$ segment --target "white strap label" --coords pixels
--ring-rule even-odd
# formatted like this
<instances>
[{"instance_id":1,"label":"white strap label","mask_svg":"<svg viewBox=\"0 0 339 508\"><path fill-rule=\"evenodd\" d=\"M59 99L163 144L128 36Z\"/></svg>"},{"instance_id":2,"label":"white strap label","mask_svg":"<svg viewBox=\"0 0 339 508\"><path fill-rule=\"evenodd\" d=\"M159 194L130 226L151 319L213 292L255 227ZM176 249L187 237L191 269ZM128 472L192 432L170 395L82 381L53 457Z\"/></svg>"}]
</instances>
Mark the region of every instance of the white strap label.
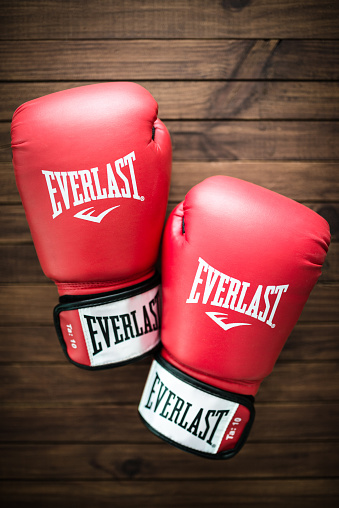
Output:
<instances>
[{"instance_id":1,"label":"white strap label","mask_svg":"<svg viewBox=\"0 0 339 508\"><path fill-rule=\"evenodd\" d=\"M154 359L139 406L139 412L145 421L156 431L176 443L205 453L216 454L226 430L239 406L239 404L208 393L179 379L164 368Z\"/></svg>"},{"instance_id":2,"label":"white strap label","mask_svg":"<svg viewBox=\"0 0 339 508\"><path fill-rule=\"evenodd\" d=\"M127 299L106 304L78 309L81 324L87 348L91 366L98 366L122 362L142 355L154 348L159 341L160 314L159 285L149 291Z\"/></svg>"}]
</instances>

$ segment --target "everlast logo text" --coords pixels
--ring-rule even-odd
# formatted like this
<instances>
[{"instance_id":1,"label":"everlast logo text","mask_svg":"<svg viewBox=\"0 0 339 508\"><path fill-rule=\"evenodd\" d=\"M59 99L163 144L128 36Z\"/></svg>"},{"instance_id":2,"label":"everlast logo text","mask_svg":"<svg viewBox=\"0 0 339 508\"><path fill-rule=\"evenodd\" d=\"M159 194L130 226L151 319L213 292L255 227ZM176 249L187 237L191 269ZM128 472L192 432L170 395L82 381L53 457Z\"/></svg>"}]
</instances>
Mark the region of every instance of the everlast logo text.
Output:
<instances>
[{"instance_id":1,"label":"everlast logo text","mask_svg":"<svg viewBox=\"0 0 339 508\"><path fill-rule=\"evenodd\" d=\"M252 285L248 282L239 280L221 272L211 266L201 258L199 258L199 263L189 297L187 298L186 303L195 304L199 302L205 305L207 303L213 306L230 309L236 312L246 315L263 322L273 328L275 327L273 319L282 296L288 289L289 285L269 285L271 286L257 285L253 296L249 298L247 294L248 288Z\"/></svg>"},{"instance_id":2,"label":"everlast logo text","mask_svg":"<svg viewBox=\"0 0 339 508\"><path fill-rule=\"evenodd\" d=\"M118 159L117 159L112 167L111 163L106 163L106 171L99 171L98 167L83 170L63 172L55 171L41 171L45 178L53 212L52 217L54 219L72 206L82 205L84 203L111 198L130 198L143 201L144 197L139 195L137 185L133 163L136 159L134 151Z\"/></svg>"},{"instance_id":3,"label":"everlast logo text","mask_svg":"<svg viewBox=\"0 0 339 508\"><path fill-rule=\"evenodd\" d=\"M148 399L144 407L152 413L156 413L169 422L171 422L192 435L214 447L216 446L213 440L217 430L221 425L225 425L225 417L229 414L229 409L209 409L201 407L192 411L192 403L186 401L167 387L161 379L157 371L155 371L155 376L149 394ZM143 416L147 419L146 413L142 412Z\"/></svg>"},{"instance_id":4,"label":"everlast logo text","mask_svg":"<svg viewBox=\"0 0 339 508\"><path fill-rule=\"evenodd\" d=\"M159 329L160 325L159 315L159 291L155 296L148 304L142 306L142 313L134 310L128 313L104 316L83 315L90 337L93 349L92 353L94 357L105 349L113 346L117 346L125 341L132 340Z\"/></svg>"}]
</instances>

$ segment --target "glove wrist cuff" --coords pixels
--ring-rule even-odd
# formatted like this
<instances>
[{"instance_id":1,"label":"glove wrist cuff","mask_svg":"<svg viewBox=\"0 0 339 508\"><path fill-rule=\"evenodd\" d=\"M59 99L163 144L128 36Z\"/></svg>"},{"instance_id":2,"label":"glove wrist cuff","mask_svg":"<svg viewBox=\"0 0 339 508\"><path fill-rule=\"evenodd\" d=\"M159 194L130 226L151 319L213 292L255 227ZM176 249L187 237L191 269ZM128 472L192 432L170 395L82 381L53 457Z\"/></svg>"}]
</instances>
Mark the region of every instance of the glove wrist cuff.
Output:
<instances>
[{"instance_id":1,"label":"glove wrist cuff","mask_svg":"<svg viewBox=\"0 0 339 508\"><path fill-rule=\"evenodd\" d=\"M239 452L246 440L253 422L255 414L254 407L254 398L224 391L201 382L180 371L158 355L152 364L139 407L139 413L145 424L153 433L177 447L201 456L217 459L225 459L230 458Z\"/></svg>"},{"instance_id":2,"label":"glove wrist cuff","mask_svg":"<svg viewBox=\"0 0 339 508\"><path fill-rule=\"evenodd\" d=\"M62 347L66 356L71 362L80 367L90 369L100 369L118 366L140 359L154 349L159 344L160 314L160 278L157 274L148 280L127 288L106 293L76 297L62 297L59 304L54 308L54 324Z\"/></svg>"}]
</instances>

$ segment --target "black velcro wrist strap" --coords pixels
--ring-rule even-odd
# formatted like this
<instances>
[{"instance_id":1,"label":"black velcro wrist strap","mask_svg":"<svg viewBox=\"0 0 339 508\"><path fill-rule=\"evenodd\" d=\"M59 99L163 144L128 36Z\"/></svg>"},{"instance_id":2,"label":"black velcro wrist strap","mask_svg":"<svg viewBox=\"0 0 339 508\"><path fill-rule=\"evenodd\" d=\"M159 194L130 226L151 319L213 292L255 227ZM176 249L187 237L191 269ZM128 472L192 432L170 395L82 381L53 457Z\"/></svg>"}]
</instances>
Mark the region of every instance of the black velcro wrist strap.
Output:
<instances>
[{"instance_id":1,"label":"black velcro wrist strap","mask_svg":"<svg viewBox=\"0 0 339 508\"><path fill-rule=\"evenodd\" d=\"M175 368L158 354L152 365L139 406L139 413L146 426L155 434L176 447L203 457L217 459L225 459L230 458L240 451L248 436L255 417L254 398L224 391L196 380Z\"/></svg>"},{"instance_id":2,"label":"black velcro wrist strap","mask_svg":"<svg viewBox=\"0 0 339 508\"><path fill-rule=\"evenodd\" d=\"M80 367L88 369L100 369L118 366L132 362L148 354L158 345L160 338L160 278L157 274L148 280L130 287L111 292L77 297L60 297L60 303L54 308L54 323L62 347L69 361Z\"/></svg>"}]
</instances>

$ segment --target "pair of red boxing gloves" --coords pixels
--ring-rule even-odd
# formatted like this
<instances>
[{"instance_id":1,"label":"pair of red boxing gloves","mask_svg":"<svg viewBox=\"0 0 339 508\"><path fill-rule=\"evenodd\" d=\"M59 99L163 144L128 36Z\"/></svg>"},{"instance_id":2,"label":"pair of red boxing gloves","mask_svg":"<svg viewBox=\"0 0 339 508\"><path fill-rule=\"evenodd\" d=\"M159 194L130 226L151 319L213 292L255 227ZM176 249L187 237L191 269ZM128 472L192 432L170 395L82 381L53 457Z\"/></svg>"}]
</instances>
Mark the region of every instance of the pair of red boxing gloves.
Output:
<instances>
[{"instance_id":1,"label":"pair of red boxing gloves","mask_svg":"<svg viewBox=\"0 0 339 508\"><path fill-rule=\"evenodd\" d=\"M148 91L135 83L104 83L63 91L25 103L14 112L11 131L14 169L17 183L40 262L45 274L56 283L61 299L54 312L55 326L62 346L69 360L80 367L96 369L118 366L136 360L157 349L139 406L139 412L147 427L165 440L187 451L211 458L229 458L236 454L244 444L254 419L254 398L263 379L270 373L320 274L330 240L329 226L324 219L303 205L254 184L224 176L210 177L192 188L170 215L164 231L162 250L162 285L155 268L168 200L171 168L171 142L167 129L157 117L157 104Z\"/></svg>"}]
</instances>

